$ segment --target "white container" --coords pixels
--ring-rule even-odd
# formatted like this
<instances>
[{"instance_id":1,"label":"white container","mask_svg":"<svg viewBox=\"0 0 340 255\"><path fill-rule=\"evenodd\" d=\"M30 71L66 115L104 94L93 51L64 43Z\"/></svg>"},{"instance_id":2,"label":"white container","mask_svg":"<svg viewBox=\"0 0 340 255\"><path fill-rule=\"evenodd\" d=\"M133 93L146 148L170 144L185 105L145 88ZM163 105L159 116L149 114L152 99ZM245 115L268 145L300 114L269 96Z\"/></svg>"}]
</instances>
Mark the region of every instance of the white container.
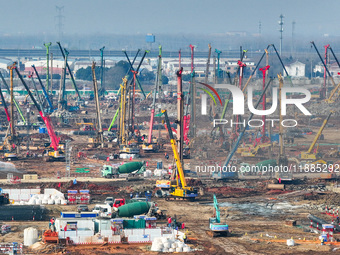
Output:
<instances>
[{"instance_id":1,"label":"white container","mask_svg":"<svg viewBox=\"0 0 340 255\"><path fill-rule=\"evenodd\" d=\"M48 203L49 205L53 205L55 201L53 200L55 199L48 199Z\"/></svg>"},{"instance_id":2,"label":"white container","mask_svg":"<svg viewBox=\"0 0 340 255\"><path fill-rule=\"evenodd\" d=\"M294 246L295 245L295 241L292 239L287 239L287 245L290 246Z\"/></svg>"},{"instance_id":3,"label":"white container","mask_svg":"<svg viewBox=\"0 0 340 255\"><path fill-rule=\"evenodd\" d=\"M184 248L183 246L183 252L190 252L191 250L189 246L185 246Z\"/></svg>"},{"instance_id":4,"label":"white container","mask_svg":"<svg viewBox=\"0 0 340 255\"><path fill-rule=\"evenodd\" d=\"M39 205L42 204L42 200L41 199L37 199L35 204Z\"/></svg>"},{"instance_id":5,"label":"white container","mask_svg":"<svg viewBox=\"0 0 340 255\"><path fill-rule=\"evenodd\" d=\"M170 252L174 252L176 250L174 248L170 248L169 251Z\"/></svg>"},{"instance_id":6,"label":"white container","mask_svg":"<svg viewBox=\"0 0 340 255\"><path fill-rule=\"evenodd\" d=\"M183 248L181 247L177 247L176 250L176 252L182 252L183 250Z\"/></svg>"},{"instance_id":7,"label":"white container","mask_svg":"<svg viewBox=\"0 0 340 255\"><path fill-rule=\"evenodd\" d=\"M45 205L48 204L48 199L42 199L41 202L41 204Z\"/></svg>"},{"instance_id":8,"label":"white container","mask_svg":"<svg viewBox=\"0 0 340 255\"><path fill-rule=\"evenodd\" d=\"M169 242L166 242L162 245L164 245L164 248L169 249L171 247Z\"/></svg>"},{"instance_id":9,"label":"white container","mask_svg":"<svg viewBox=\"0 0 340 255\"><path fill-rule=\"evenodd\" d=\"M172 243L171 246L171 248L176 249L177 247L177 243Z\"/></svg>"},{"instance_id":10,"label":"white container","mask_svg":"<svg viewBox=\"0 0 340 255\"><path fill-rule=\"evenodd\" d=\"M185 243L179 242L177 242L177 247L182 248L183 248L184 244Z\"/></svg>"},{"instance_id":11,"label":"white container","mask_svg":"<svg viewBox=\"0 0 340 255\"><path fill-rule=\"evenodd\" d=\"M61 203L61 199L56 199L55 202L56 205L60 205Z\"/></svg>"},{"instance_id":12,"label":"white container","mask_svg":"<svg viewBox=\"0 0 340 255\"><path fill-rule=\"evenodd\" d=\"M67 200L61 200L61 205L67 205Z\"/></svg>"},{"instance_id":13,"label":"white container","mask_svg":"<svg viewBox=\"0 0 340 255\"><path fill-rule=\"evenodd\" d=\"M24 229L24 245L27 246L28 246L32 245L38 241L38 230L34 228L31 227L29 228Z\"/></svg>"}]
</instances>

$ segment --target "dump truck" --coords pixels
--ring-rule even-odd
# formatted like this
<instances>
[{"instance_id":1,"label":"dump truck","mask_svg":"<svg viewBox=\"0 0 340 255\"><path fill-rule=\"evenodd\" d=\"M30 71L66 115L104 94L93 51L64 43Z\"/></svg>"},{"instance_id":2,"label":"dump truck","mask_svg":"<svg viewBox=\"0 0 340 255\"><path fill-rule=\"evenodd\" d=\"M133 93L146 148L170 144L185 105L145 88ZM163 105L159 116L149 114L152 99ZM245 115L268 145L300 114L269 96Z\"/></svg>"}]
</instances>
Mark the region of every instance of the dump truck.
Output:
<instances>
[{"instance_id":1,"label":"dump truck","mask_svg":"<svg viewBox=\"0 0 340 255\"><path fill-rule=\"evenodd\" d=\"M121 177L127 175L127 177L134 176L140 174L141 174L146 170L144 164L146 163L143 161L141 162L131 162L118 166L106 165L105 164L101 170L102 177L109 178L115 178Z\"/></svg>"}]
</instances>

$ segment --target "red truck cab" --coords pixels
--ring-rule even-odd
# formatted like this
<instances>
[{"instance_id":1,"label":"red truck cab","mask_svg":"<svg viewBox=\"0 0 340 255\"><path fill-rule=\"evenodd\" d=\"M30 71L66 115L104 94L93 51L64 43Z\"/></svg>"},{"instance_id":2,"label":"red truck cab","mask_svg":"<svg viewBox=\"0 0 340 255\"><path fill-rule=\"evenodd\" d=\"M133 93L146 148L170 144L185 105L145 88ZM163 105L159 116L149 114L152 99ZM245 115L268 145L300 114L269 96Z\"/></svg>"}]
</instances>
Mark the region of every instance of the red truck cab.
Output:
<instances>
[{"instance_id":1,"label":"red truck cab","mask_svg":"<svg viewBox=\"0 0 340 255\"><path fill-rule=\"evenodd\" d=\"M125 205L125 201L126 203L125 199L121 198L119 199L115 199L113 205L113 207L117 208L123 205Z\"/></svg>"}]
</instances>

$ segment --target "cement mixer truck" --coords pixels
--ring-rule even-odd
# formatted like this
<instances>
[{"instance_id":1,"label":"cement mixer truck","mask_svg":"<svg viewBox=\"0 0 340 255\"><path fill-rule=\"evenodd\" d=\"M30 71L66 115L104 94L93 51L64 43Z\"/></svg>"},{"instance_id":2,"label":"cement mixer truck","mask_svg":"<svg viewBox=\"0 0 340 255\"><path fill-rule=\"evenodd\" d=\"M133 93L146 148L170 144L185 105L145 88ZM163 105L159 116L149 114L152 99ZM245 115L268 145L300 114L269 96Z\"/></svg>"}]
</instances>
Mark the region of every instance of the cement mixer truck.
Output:
<instances>
[{"instance_id":1,"label":"cement mixer truck","mask_svg":"<svg viewBox=\"0 0 340 255\"><path fill-rule=\"evenodd\" d=\"M116 178L120 177L121 178L123 177L130 178L141 174L146 170L144 164L146 163L143 161L141 162L131 162L120 165L112 166L114 165L104 165L101 170L101 173L102 177L109 178Z\"/></svg>"}]
</instances>

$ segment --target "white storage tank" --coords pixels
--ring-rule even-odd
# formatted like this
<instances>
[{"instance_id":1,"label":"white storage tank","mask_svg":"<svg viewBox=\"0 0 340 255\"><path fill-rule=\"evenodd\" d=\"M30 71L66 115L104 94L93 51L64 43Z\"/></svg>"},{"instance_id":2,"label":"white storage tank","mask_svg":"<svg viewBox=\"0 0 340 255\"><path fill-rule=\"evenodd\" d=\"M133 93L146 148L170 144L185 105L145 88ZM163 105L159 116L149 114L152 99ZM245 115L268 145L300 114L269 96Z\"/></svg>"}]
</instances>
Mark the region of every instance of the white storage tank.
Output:
<instances>
[{"instance_id":1,"label":"white storage tank","mask_svg":"<svg viewBox=\"0 0 340 255\"><path fill-rule=\"evenodd\" d=\"M29 227L31 228L28 228L24 229L24 245L26 246L28 246L32 245L38 241L38 230L35 228Z\"/></svg>"}]
</instances>

